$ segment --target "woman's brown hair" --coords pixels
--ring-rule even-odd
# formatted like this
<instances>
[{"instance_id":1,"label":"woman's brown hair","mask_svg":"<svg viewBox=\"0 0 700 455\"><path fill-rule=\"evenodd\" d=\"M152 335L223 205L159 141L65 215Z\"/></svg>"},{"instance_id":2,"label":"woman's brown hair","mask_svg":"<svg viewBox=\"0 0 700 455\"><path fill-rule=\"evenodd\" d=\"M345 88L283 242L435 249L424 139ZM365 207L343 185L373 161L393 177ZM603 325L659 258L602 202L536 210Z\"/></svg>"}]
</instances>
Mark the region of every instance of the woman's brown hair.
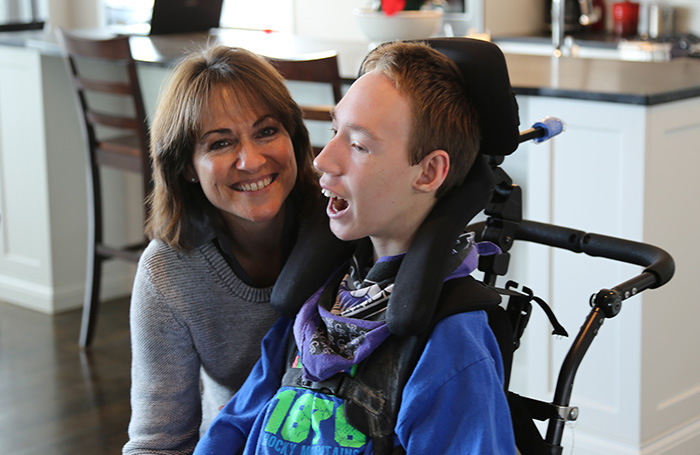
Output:
<instances>
[{"instance_id":1,"label":"woman's brown hair","mask_svg":"<svg viewBox=\"0 0 700 455\"><path fill-rule=\"evenodd\" d=\"M189 55L178 64L163 91L152 123L150 153L153 165L154 188L148 200L151 210L146 226L147 236L160 240L181 251L191 249L190 239L198 224L212 216L219 217L199 186L187 181L182 172L191 162L200 128L201 115L212 90L224 86L233 88L236 99L269 113L281 123L291 138L298 170L296 184L289 198L298 202L302 213L319 197L318 182L312 166L313 154L308 132L303 122L302 112L291 96L280 73L264 58L244 49L217 46Z\"/></svg>"}]
</instances>

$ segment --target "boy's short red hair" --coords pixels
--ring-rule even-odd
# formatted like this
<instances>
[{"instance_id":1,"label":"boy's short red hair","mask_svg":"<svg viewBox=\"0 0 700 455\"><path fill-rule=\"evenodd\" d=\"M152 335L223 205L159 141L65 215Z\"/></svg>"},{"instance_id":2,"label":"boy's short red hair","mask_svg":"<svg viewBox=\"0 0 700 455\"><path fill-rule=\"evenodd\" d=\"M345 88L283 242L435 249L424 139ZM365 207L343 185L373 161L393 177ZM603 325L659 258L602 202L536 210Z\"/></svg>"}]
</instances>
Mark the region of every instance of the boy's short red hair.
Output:
<instances>
[{"instance_id":1,"label":"boy's short red hair","mask_svg":"<svg viewBox=\"0 0 700 455\"><path fill-rule=\"evenodd\" d=\"M480 132L477 118L471 100L460 71L452 60L424 43L399 41L382 45L373 50L366 58L361 69L362 74L375 70L380 72L394 82L400 93L407 97L413 113L413 124L409 158L410 164L417 164L428 154L434 150L445 150L450 157L450 167L445 181L437 191L436 197L441 197L452 188L458 185L464 180L478 153L480 141Z\"/></svg>"}]
</instances>

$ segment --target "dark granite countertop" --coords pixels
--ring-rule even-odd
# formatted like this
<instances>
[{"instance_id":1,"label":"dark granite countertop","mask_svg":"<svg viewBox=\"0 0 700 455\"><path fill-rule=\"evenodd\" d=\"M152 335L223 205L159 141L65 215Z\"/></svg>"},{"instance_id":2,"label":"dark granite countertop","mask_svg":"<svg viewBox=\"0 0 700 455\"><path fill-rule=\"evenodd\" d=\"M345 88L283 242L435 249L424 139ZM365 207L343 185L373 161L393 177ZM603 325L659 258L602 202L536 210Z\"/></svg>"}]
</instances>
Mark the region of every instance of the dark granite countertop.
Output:
<instances>
[{"instance_id":1,"label":"dark granite countertop","mask_svg":"<svg viewBox=\"0 0 700 455\"><path fill-rule=\"evenodd\" d=\"M506 54L511 82L516 94L643 105L653 105L686 99L700 96L700 59L680 58L665 62L639 62L597 59ZM155 36L132 36L132 48L135 58L142 62L166 67L172 64L185 53L214 43L243 47L262 54L277 57L291 57L335 50L339 54L341 75L348 81L353 80L368 49L367 43L336 40L324 40L296 35L245 30L222 29L209 34L198 34ZM52 32L16 32L0 33L0 44L38 48L45 54L60 55L60 49ZM89 34L104 34L104 32L89 32Z\"/></svg>"},{"instance_id":2,"label":"dark granite countertop","mask_svg":"<svg viewBox=\"0 0 700 455\"><path fill-rule=\"evenodd\" d=\"M514 54L506 54L511 84L517 94L554 97L642 105L655 105L700 96L700 59L680 58L665 62L640 62L597 59L537 56Z\"/></svg>"}]
</instances>

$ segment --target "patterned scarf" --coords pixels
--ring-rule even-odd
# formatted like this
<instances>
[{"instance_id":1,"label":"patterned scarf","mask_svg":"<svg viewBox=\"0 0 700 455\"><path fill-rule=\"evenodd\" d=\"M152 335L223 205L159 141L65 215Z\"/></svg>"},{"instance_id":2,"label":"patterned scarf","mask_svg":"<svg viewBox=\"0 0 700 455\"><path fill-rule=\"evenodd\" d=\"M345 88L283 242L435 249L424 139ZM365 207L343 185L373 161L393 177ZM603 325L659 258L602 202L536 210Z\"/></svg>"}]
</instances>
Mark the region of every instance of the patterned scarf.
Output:
<instances>
[{"instance_id":1,"label":"patterned scarf","mask_svg":"<svg viewBox=\"0 0 700 455\"><path fill-rule=\"evenodd\" d=\"M328 284L314 294L301 308L294 323L294 335L299 350L304 379L320 382L331 377L337 373L348 369L365 358L391 334L383 318L396 277L404 255L382 257L370 268L360 266L369 262L372 245L368 243L353 256L348 272L343 278L336 293L335 286ZM494 254L500 252L497 246L489 242L474 243L474 233L465 233L458 239L448 262L449 274L445 280L467 276L478 266L478 256Z\"/></svg>"}]
</instances>

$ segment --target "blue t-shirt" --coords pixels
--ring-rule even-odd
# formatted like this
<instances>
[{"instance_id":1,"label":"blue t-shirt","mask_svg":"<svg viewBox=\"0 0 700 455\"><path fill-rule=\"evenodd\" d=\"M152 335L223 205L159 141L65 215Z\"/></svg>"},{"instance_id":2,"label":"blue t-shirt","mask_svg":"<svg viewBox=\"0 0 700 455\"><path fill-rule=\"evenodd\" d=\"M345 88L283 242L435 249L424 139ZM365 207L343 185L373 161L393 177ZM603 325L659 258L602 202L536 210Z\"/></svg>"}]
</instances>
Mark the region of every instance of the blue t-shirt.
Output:
<instances>
[{"instance_id":1,"label":"blue t-shirt","mask_svg":"<svg viewBox=\"0 0 700 455\"><path fill-rule=\"evenodd\" d=\"M476 311L450 316L436 325L414 371L404 389L395 432L395 441L406 449L407 454L516 454L509 410L503 388L503 370L499 349L484 312ZM342 399L307 389L279 386L286 367L287 344L292 330L292 320L280 319L262 342L262 356L243 387L222 410L196 448L195 455L252 454L287 455L350 455L373 454L371 440L348 423L345 418Z\"/></svg>"}]
</instances>

